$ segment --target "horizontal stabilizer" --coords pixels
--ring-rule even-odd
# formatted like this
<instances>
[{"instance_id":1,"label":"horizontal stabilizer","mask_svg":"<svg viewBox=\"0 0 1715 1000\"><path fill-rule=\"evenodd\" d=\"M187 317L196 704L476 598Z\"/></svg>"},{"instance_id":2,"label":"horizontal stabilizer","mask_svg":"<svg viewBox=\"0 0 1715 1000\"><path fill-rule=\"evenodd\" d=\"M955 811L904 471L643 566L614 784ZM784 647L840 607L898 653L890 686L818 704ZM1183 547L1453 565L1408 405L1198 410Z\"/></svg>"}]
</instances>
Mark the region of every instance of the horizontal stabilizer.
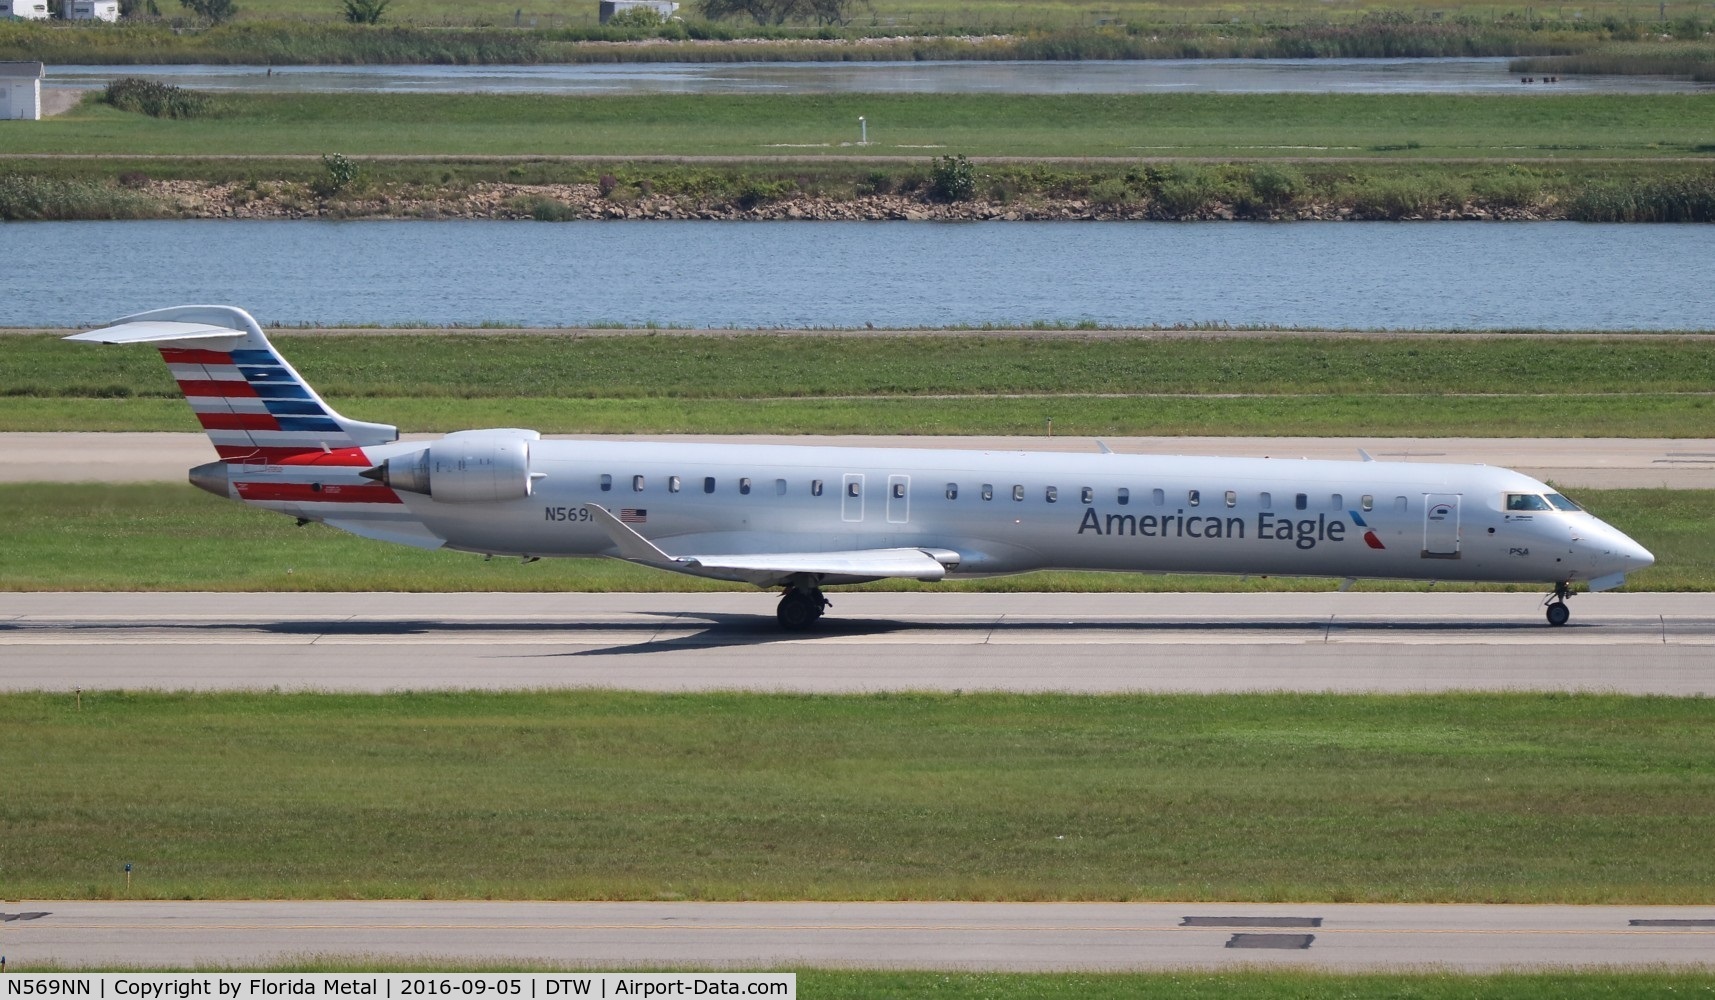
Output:
<instances>
[{"instance_id":1,"label":"horizontal stabilizer","mask_svg":"<svg viewBox=\"0 0 1715 1000\"><path fill-rule=\"evenodd\" d=\"M107 327L64 337L67 341L109 344L132 344L206 340L224 338L243 338L248 332L204 323L164 321L137 321L120 323Z\"/></svg>"}]
</instances>

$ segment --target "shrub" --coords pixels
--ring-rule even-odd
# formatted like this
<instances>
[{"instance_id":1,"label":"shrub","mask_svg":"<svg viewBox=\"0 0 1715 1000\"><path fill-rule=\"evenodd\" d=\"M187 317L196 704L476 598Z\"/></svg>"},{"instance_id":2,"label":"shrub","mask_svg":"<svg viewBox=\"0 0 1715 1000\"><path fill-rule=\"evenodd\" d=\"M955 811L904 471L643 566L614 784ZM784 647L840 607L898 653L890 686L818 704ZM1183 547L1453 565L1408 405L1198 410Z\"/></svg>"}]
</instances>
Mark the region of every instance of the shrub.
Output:
<instances>
[{"instance_id":1,"label":"shrub","mask_svg":"<svg viewBox=\"0 0 1715 1000\"><path fill-rule=\"evenodd\" d=\"M204 94L156 81L133 77L123 77L110 82L104 90L101 100L119 110L143 114L158 118L187 119L206 113L210 99Z\"/></svg>"},{"instance_id":2,"label":"shrub","mask_svg":"<svg viewBox=\"0 0 1715 1000\"><path fill-rule=\"evenodd\" d=\"M1304 186L1304 178L1298 170L1288 165L1264 163L1252 168L1249 179L1250 187L1256 198L1261 204L1270 208L1281 208L1291 204L1298 196Z\"/></svg>"},{"instance_id":3,"label":"shrub","mask_svg":"<svg viewBox=\"0 0 1715 1000\"><path fill-rule=\"evenodd\" d=\"M937 157L932 161L930 184L931 197L944 202L966 201L975 196L976 178L974 167L964 154Z\"/></svg>"},{"instance_id":4,"label":"shrub","mask_svg":"<svg viewBox=\"0 0 1715 1000\"><path fill-rule=\"evenodd\" d=\"M322 155L322 162L324 172L315 185L316 193L324 197L350 188L358 182L361 172L360 164L340 153Z\"/></svg>"},{"instance_id":5,"label":"shrub","mask_svg":"<svg viewBox=\"0 0 1715 1000\"><path fill-rule=\"evenodd\" d=\"M343 17L348 23L359 24L378 24L391 0L343 0Z\"/></svg>"},{"instance_id":6,"label":"shrub","mask_svg":"<svg viewBox=\"0 0 1715 1000\"><path fill-rule=\"evenodd\" d=\"M598 187L600 195L604 198L610 198L620 183L617 178L611 174L601 174L598 179Z\"/></svg>"},{"instance_id":7,"label":"shrub","mask_svg":"<svg viewBox=\"0 0 1715 1000\"><path fill-rule=\"evenodd\" d=\"M233 17L239 10L234 0L180 0L181 5L214 24L219 24Z\"/></svg>"},{"instance_id":8,"label":"shrub","mask_svg":"<svg viewBox=\"0 0 1715 1000\"><path fill-rule=\"evenodd\" d=\"M1109 176L1100 179L1090 186L1088 195L1091 202L1098 207L1109 209L1118 209L1130 204L1134 199L1134 195L1124 178Z\"/></svg>"}]
</instances>

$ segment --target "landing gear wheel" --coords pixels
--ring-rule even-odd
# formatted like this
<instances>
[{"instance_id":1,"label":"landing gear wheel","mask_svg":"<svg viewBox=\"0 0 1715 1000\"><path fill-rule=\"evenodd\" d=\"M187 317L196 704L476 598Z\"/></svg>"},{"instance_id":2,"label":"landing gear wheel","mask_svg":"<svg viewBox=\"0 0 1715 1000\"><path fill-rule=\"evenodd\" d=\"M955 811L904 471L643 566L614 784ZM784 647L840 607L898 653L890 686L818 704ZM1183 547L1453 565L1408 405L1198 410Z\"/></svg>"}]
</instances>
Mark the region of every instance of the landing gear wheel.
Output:
<instances>
[{"instance_id":1,"label":"landing gear wheel","mask_svg":"<svg viewBox=\"0 0 1715 1000\"><path fill-rule=\"evenodd\" d=\"M1546 617L1549 624L1556 627L1563 626L1569 621L1570 612L1565 602L1572 594L1569 584L1561 582L1556 585L1555 591L1545 603L1546 607Z\"/></svg>"},{"instance_id":2,"label":"landing gear wheel","mask_svg":"<svg viewBox=\"0 0 1715 1000\"><path fill-rule=\"evenodd\" d=\"M777 621L783 629L789 631L800 631L811 627L822 615L828 603L819 590L806 591L795 589L787 589L783 595L777 609Z\"/></svg>"}]
</instances>

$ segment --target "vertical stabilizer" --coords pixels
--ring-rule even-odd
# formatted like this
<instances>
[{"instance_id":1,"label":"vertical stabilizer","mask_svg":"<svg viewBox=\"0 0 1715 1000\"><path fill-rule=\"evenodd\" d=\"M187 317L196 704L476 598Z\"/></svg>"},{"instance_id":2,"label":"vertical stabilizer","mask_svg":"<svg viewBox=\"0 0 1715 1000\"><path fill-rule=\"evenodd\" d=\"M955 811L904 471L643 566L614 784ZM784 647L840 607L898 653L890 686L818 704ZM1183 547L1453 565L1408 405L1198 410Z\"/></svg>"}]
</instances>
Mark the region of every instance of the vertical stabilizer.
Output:
<instances>
[{"instance_id":1,"label":"vertical stabilizer","mask_svg":"<svg viewBox=\"0 0 1715 1000\"><path fill-rule=\"evenodd\" d=\"M382 444L397 440L397 427L352 420L335 412L275 350L253 318L245 310L228 306L203 305L174 307L128 316L104 328L66 337L71 341L122 344L151 343L158 349L224 463L272 464L294 455Z\"/></svg>"}]
</instances>

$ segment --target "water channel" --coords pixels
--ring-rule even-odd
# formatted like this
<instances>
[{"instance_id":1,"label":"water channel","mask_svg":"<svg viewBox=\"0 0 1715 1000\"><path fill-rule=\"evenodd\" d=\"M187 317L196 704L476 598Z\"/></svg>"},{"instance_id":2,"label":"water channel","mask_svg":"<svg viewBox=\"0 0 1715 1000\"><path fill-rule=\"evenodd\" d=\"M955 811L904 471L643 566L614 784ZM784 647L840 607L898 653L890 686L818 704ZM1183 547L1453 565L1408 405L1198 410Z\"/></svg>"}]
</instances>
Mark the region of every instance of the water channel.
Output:
<instances>
[{"instance_id":1,"label":"water channel","mask_svg":"<svg viewBox=\"0 0 1715 1000\"><path fill-rule=\"evenodd\" d=\"M144 76L196 89L303 92L453 92L599 94L693 93L1004 93L1027 94L1185 92L1258 93L1305 92L1388 93L1651 93L1715 91L1715 85L1657 77L1598 76L1566 77L1554 84L1526 83L1507 69L1507 58L1436 58L1432 59L1241 59L1044 62L942 62L550 65L412 66L50 66L44 83L48 87L91 89L123 76Z\"/></svg>"},{"instance_id":2,"label":"water channel","mask_svg":"<svg viewBox=\"0 0 1715 1000\"><path fill-rule=\"evenodd\" d=\"M0 258L27 264L0 299L0 326L91 326L143 309L193 302L240 304L272 324L622 325L706 328L928 327L1043 323L1115 326L1215 324L1367 329L1412 328L1709 329L1715 273L1715 226L1457 223L1094 223L356 222L145 221L0 224Z\"/></svg>"}]
</instances>

